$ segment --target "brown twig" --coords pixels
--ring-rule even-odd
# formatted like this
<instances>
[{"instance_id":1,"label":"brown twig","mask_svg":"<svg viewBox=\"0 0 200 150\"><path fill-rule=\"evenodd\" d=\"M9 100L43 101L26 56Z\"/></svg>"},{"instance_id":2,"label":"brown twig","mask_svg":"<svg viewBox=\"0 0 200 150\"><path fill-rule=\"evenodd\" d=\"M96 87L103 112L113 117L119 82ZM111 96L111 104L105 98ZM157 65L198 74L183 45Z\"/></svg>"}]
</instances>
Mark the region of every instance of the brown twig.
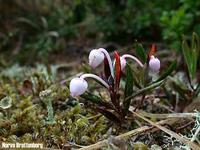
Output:
<instances>
[{"instance_id":1,"label":"brown twig","mask_svg":"<svg viewBox=\"0 0 200 150\"><path fill-rule=\"evenodd\" d=\"M194 123L194 121L191 121L177 128L176 131L177 133L180 132L180 131Z\"/></svg>"}]
</instances>

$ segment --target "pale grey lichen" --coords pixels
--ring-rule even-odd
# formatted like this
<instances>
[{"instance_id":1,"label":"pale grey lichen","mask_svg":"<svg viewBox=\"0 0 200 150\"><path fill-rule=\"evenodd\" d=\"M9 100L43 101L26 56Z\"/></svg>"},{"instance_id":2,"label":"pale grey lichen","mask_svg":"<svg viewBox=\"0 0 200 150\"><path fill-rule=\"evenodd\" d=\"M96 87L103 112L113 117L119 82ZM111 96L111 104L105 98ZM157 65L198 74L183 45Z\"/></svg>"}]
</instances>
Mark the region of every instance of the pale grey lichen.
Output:
<instances>
[{"instance_id":1,"label":"pale grey lichen","mask_svg":"<svg viewBox=\"0 0 200 150\"><path fill-rule=\"evenodd\" d=\"M6 96L0 100L0 108L5 109L7 109L11 107L12 105L12 98L8 96Z\"/></svg>"},{"instance_id":2,"label":"pale grey lichen","mask_svg":"<svg viewBox=\"0 0 200 150\"><path fill-rule=\"evenodd\" d=\"M200 135L200 112L196 111L195 115L196 114L194 117L195 117L195 124L189 135L180 135L185 138L186 138L192 142L194 142L194 141L198 143L199 145L200 143L199 139ZM170 146L171 144L171 146L179 148L181 150L190 150L192 149L188 146L190 145L186 145L182 143L182 142L177 139L173 138L174 137L165 136L165 137L168 142L169 143L164 146L165 148L169 148Z\"/></svg>"}]
</instances>

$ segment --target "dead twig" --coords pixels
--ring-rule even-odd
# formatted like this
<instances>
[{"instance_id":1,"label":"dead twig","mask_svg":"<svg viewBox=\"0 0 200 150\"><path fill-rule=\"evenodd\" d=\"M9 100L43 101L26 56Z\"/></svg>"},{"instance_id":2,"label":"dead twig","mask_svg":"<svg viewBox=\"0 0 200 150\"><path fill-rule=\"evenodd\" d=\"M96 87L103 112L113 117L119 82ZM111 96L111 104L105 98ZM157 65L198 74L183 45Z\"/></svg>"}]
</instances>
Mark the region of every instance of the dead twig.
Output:
<instances>
[{"instance_id":1,"label":"dead twig","mask_svg":"<svg viewBox=\"0 0 200 150\"><path fill-rule=\"evenodd\" d=\"M164 114L160 114L148 113L142 110L138 110L137 113L139 113L144 117L154 118L159 119L174 118L192 118L196 116L198 114L196 113L174 113Z\"/></svg>"}]
</instances>

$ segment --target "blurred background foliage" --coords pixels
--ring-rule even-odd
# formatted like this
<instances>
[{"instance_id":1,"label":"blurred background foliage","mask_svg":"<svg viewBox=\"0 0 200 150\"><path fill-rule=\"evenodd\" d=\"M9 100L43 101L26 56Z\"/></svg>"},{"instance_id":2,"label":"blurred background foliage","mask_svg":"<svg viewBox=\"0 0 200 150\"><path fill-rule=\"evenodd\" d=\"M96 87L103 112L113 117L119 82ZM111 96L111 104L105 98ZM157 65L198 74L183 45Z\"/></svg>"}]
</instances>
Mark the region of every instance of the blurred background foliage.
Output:
<instances>
[{"instance_id":1,"label":"blurred background foliage","mask_svg":"<svg viewBox=\"0 0 200 150\"><path fill-rule=\"evenodd\" d=\"M143 42L160 42L164 40L165 46L173 50L180 51L181 40L182 34L189 35L193 32L200 34L200 1L182 0L170 0L166 1L156 0L152 1L140 0L75 0L71 1L67 0L11 0L0 0L0 49L1 53L0 58L0 65L7 65L17 61L21 64L32 64L36 61L48 61L50 56L55 54L63 56L67 56L69 53L72 54L76 51L80 52L89 47L93 47L99 44L113 42L123 46L132 44L136 40Z\"/></svg>"}]
</instances>

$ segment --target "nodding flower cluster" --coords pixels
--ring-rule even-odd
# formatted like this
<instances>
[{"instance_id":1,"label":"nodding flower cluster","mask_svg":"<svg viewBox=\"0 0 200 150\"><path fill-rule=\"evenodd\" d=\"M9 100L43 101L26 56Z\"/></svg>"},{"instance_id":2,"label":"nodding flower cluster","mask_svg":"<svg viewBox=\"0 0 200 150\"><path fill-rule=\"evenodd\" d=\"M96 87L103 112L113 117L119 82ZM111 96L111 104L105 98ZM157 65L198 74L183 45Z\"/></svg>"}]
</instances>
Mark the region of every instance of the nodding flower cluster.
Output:
<instances>
[{"instance_id":1,"label":"nodding flower cluster","mask_svg":"<svg viewBox=\"0 0 200 150\"><path fill-rule=\"evenodd\" d=\"M84 74L79 77L73 78L70 83L70 92L73 97L81 95L87 90L88 86L88 84L85 78L92 78L99 81L104 86L109 89L109 84L101 78L99 76L92 74ZM94 49L90 51L89 58L89 64L92 68L96 68L97 67L103 62L105 58L107 59L110 71L112 77L114 77L114 68L115 60L113 63L110 56L108 52L103 48L98 48L100 49ZM139 59L138 59L134 56L129 54L125 54L120 57L120 62L121 70L122 72L125 68L127 63L127 60L128 58L133 60L138 63L139 66L142 67L144 66ZM159 72L160 66L160 62L158 58L157 58L152 54L149 59L148 63L149 67L152 72Z\"/></svg>"}]
</instances>

